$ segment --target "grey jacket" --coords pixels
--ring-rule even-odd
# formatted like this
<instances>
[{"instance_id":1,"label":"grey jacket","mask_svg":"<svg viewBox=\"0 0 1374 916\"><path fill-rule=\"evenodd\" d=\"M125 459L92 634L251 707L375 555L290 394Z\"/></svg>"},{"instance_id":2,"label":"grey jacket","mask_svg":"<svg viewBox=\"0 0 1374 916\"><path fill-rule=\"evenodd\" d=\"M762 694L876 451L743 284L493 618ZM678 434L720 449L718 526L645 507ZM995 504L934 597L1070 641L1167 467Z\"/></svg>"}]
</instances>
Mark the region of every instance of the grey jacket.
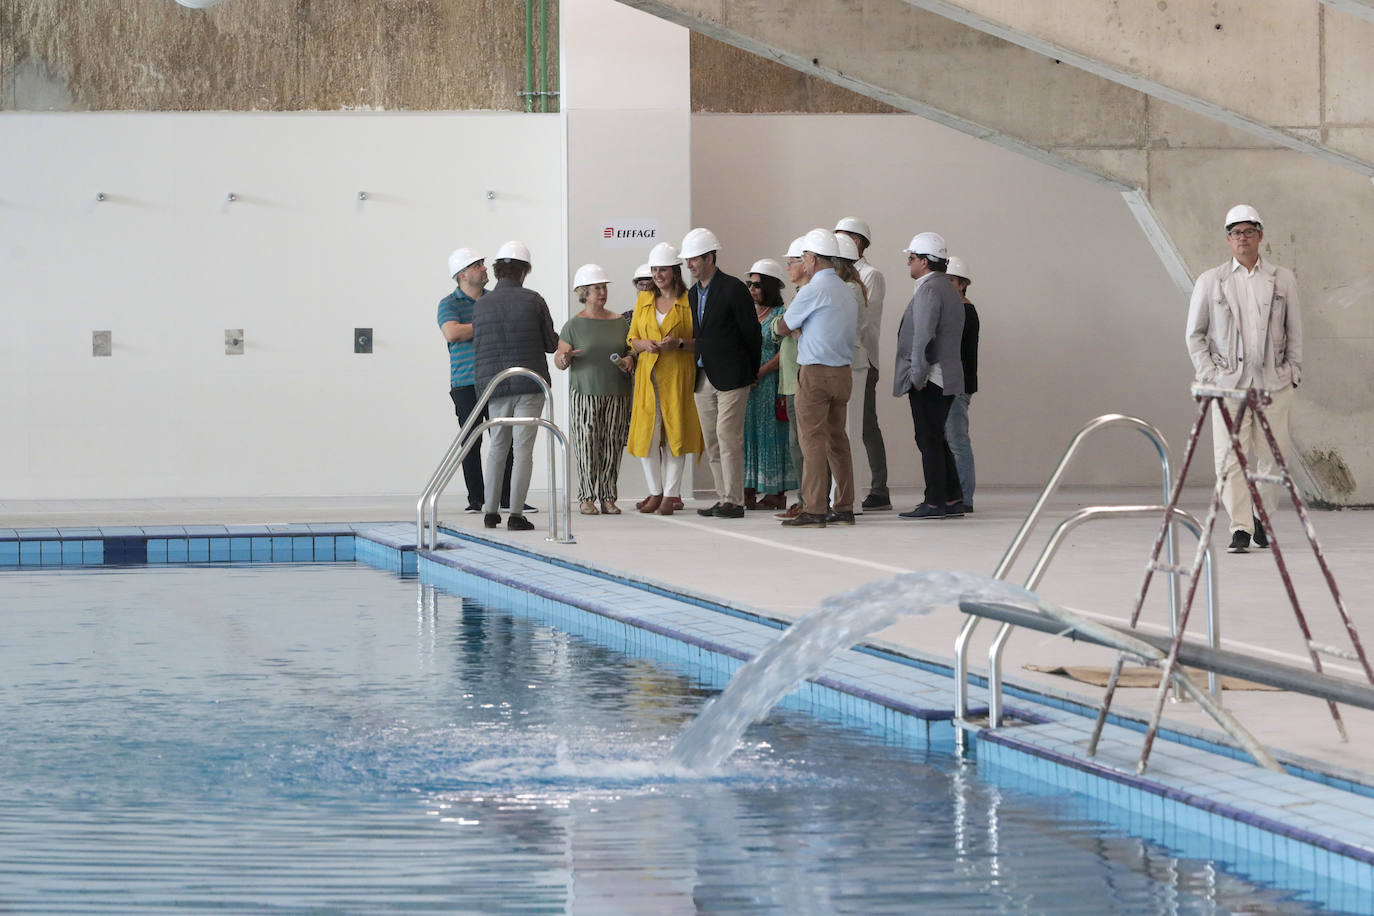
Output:
<instances>
[{"instance_id":1,"label":"grey jacket","mask_svg":"<svg viewBox=\"0 0 1374 916\"><path fill-rule=\"evenodd\" d=\"M936 273L920 284L907 306L899 328L894 373L893 396L903 397L913 388L926 385L933 364L938 362L943 376L943 392L946 396L964 394L964 377L960 350L965 315L962 297L950 279L944 273Z\"/></svg>"},{"instance_id":2,"label":"grey jacket","mask_svg":"<svg viewBox=\"0 0 1374 916\"><path fill-rule=\"evenodd\" d=\"M1232 260L1205 272L1198 278L1191 298L1187 324L1186 339L1190 357L1194 365L1196 382L1224 387L1235 387L1244 373L1240 317ZM1259 375L1263 389L1274 390L1296 385L1301 381L1303 356L1301 312L1295 277L1291 271L1261 260L1258 266L1263 288L1258 298L1262 323L1266 328Z\"/></svg>"},{"instance_id":3,"label":"grey jacket","mask_svg":"<svg viewBox=\"0 0 1374 916\"><path fill-rule=\"evenodd\" d=\"M517 366L532 370L546 381L550 380L546 354L556 351L558 340L549 309L541 295L510 280L500 280L494 289L477 300L473 314L475 362L475 386L479 395L500 371ZM529 378L515 377L503 381L494 392L493 397L540 393L539 385Z\"/></svg>"}]
</instances>

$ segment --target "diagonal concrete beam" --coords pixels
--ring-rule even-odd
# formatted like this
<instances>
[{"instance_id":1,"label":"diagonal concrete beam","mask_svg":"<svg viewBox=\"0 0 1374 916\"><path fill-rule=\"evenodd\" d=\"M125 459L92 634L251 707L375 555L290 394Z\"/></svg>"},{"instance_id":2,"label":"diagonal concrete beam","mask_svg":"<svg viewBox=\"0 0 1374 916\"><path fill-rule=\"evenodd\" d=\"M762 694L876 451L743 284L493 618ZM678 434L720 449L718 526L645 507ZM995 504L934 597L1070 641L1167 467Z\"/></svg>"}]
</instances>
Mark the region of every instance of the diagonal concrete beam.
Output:
<instances>
[{"instance_id":1,"label":"diagonal concrete beam","mask_svg":"<svg viewBox=\"0 0 1374 916\"><path fill-rule=\"evenodd\" d=\"M1321 1L1336 9L1374 24L1374 0L1323 0Z\"/></svg>"},{"instance_id":2,"label":"diagonal concrete beam","mask_svg":"<svg viewBox=\"0 0 1374 916\"><path fill-rule=\"evenodd\" d=\"M1369 59L1374 53L1374 26L1327 10L1320 0L1161 0L1157 3L1132 0L1057 0L1048 16L1043 5L1011 0L907 0L910 4L1249 133L1269 143L1313 155L1361 174L1374 176L1374 112L1370 111ZM1349 13L1374 13L1366 0L1342 0L1337 6Z\"/></svg>"}]
</instances>

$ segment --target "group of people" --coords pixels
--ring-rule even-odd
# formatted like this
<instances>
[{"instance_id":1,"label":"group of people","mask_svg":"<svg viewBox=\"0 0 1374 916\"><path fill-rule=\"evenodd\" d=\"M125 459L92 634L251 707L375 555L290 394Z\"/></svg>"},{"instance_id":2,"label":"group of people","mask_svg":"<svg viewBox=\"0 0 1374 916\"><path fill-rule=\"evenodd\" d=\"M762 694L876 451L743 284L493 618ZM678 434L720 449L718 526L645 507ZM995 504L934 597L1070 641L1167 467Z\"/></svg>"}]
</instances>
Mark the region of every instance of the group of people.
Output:
<instances>
[{"instance_id":1,"label":"group of people","mask_svg":"<svg viewBox=\"0 0 1374 916\"><path fill-rule=\"evenodd\" d=\"M582 265L572 284L582 307L557 333L544 298L523 285L532 268L527 246L515 241L503 245L492 262L497 285L488 291L485 258L469 247L453 251L448 266L457 288L440 302L438 320L450 351L451 395L460 423L468 421L480 393L504 369L526 368L549 384L548 356L571 377L569 432L582 514L619 514L617 486L621 456L627 450L643 464L649 495L634 506L639 512L669 515L685 508L680 492L688 454L701 456L709 468L717 498L697 515L724 519L741 518L751 509L775 510L785 527L853 525L857 513L890 510L885 447L875 408L885 277L863 257L872 237L866 221L847 216L832 230L814 229L793 241L785 257L756 260L743 280L717 267L720 242L708 228L692 229L679 246L657 243L634 276L634 308L621 314L607 308L611 279L601 265ZM972 510L974 468L968 430L968 399L976 389L978 317L966 294L970 281L962 260L949 257L939 234L919 233L905 252L916 288L900 323L893 395L909 399L926 482L924 501L901 517L917 519L957 518ZM470 511L482 511L487 528L499 525L504 510L511 530L529 530L527 496L536 426L512 423L492 426L485 468L475 447L463 461ZM544 408L544 387L524 374L503 378L485 408L487 419L538 417ZM860 440L867 454L857 473L853 452ZM800 485L799 499L789 506L785 495ZM783 302L788 285L797 290L789 306ZM858 489L868 494L855 506Z\"/></svg>"}]
</instances>

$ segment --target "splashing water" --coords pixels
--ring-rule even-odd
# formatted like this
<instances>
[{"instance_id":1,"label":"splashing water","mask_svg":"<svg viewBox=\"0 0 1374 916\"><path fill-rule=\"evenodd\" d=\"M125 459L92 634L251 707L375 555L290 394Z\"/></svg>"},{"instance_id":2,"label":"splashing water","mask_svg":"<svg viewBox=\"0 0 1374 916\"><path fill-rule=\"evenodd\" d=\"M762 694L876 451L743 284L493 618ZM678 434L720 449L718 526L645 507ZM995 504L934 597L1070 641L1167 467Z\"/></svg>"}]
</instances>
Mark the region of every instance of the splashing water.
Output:
<instances>
[{"instance_id":1,"label":"splashing water","mask_svg":"<svg viewBox=\"0 0 1374 916\"><path fill-rule=\"evenodd\" d=\"M668 760L689 771L709 771L719 768L736 747L748 726L764 717L771 708L803 681L819 673L832 655L910 615L926 614L940 606L955 605L963 598L1002 602L1035 610L1040 598L1022 587L981 575L950 571L919 571L903 574L824 599L819 608L789 627L779 638L737 672L722 693L705 706L700 714L684 729Z\"/></svg>"}]
</instances>

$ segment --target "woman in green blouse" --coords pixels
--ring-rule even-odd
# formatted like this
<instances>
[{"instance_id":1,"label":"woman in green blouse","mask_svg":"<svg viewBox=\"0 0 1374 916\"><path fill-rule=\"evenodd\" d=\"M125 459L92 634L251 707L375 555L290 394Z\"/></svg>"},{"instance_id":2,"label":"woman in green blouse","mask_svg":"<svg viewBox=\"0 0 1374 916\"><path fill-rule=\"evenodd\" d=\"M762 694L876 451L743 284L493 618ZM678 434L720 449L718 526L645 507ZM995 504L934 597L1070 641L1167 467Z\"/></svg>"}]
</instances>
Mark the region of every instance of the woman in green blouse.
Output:
<instances>
[{"instance_id":1,"label":"woman in green blouse","mask_svg":"<svg viewBox=\"0 0 1374 916\"><path fill-rule=\"evenodd\" d=\"M631 407L630 359L625 354L628 323L622 316L607 309L609 276L600 265L586 264L576 271L573 289L585 307L564 325L553 361L558 368L571 371L570 412L571 445L578 472L578 498L582 515L621 514L616 504L620 462L627 440Z\"/></svg>"}]
</instances>

